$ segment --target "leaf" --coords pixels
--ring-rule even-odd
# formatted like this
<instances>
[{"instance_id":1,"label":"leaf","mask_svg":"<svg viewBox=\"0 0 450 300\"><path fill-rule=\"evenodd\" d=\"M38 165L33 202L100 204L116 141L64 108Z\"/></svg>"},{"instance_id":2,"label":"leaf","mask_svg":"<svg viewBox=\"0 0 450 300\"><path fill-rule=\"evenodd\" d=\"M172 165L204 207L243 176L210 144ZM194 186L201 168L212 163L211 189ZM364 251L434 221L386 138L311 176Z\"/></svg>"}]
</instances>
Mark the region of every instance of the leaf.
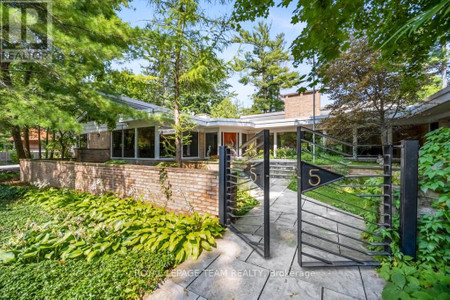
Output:
<instances>
[{"instance_id":1,"label":"leaf","mask_svg":"<svg viewBox=\"0 0 450 300\"><path fill-rule=\"evenodd\" d=\"M398 272L394 272L391 276L391 281L401 288L403 288L404 287L406 283L406 279L404 275L397 271Z\"/></svg>"},{"instance_id":2,"label":"leaf","mask_svg":"<svg viewBox=\"0 0 450 300\"><path fill-rule=\"evenodd\" d=\"M383 290L382 294L382 298L385 300L394 300L399 298L398 295L399 291L400 291L396 286L389 282L388 282Z\"/></svg>"},{"instance_id":3,"label":"leaf","mask_svg":"<svg viewBox=\"0 0 450 300\"><path fill-rule=\"evenodd\" d=\"M93 250L95 251L91 251L86 257L86 260L89 261L93 259L99 252L99 250Z\"/></svg>"},{"instance_id":4,"label":"leaf","mask_svg":"<svg viewBox=\"0 0 450 300\"><path fill-rule=\"evenodd\" d=\"M0 263L6 263L4 264L10 263L14 261L15 261L15 254L13 252L1 251L0 249Z\"/></svg>"}]
</instances>

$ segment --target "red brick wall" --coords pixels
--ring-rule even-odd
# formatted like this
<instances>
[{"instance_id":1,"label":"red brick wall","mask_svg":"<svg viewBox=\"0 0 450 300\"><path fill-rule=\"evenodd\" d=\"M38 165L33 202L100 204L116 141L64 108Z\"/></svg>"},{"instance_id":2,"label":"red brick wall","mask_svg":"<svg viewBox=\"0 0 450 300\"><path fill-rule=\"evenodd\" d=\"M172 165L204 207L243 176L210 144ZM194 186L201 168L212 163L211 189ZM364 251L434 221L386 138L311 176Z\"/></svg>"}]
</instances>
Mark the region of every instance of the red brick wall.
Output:
<instances>
[{"instance_id":1,"label":"red brick wall","mask_svg":"<svg viewBox=\"0 0 450 300\"><path fill-rule=\"evenodd\" d=\"M109 165L93 163L83 163L62 161L36 160L20 160L21 181L36 184L44 184L55 187L64 187L96 194L107 192L112 192L121 197L131 197L154 203L158 206L164 207L168 210L178 213L190 213L194 212L218 215L218 177L217 172L206 170L171 168L166 168L168 178L164 186L171 185L172 196L168 201L160 182L160 173L164 168L140 165Z\"/></svg>"}]
</instances>

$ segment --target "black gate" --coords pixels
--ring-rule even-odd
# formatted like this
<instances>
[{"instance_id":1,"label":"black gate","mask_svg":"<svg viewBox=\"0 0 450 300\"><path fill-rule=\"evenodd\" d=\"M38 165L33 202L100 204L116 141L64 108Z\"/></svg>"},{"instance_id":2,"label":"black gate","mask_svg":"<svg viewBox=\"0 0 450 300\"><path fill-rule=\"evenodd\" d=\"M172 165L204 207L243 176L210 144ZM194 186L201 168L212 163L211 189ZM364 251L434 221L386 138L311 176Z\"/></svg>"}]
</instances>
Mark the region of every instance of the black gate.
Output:
<instances>
[{"instance_id":1,"label":"black gate","mask_svg":"<svg viewBox=\"0 0 450 300\"><path fill-rule=\"evenodd\" d=\"M299 248L298 262L303 267L326 266L375 266L380 264L375 261L375 257L390 255L390 238L392 223L393 192L392 187L392 163L393 145L358 145L346 142L316 131L300 126L297 130L297 149L298 153L297 166L298 212L298 242ZM378 146L379 155L377 160L380 166L374 164L372 169L364 170L352 168L352 164L356 164L353 160L360 158L357 154L372 151Z\"/></svg>"},{"instance_id":2,"label":"black gate","mask_svg":"<svg viewBox=\"0 0 450 300\"><path fill-rule=\"evenodd\" d=\"M219 147L219 216L221 224L228 227L240 237L258 253L262 256L266 258L270 256L270 221L269 208L270 202L269 191L270 187L269 162L269 143L270 135L269 130L263 130L251 138L237 149L231 149L226 146ZM251 205L241 202L241 195L252 192L261 191L263 192L254 198L260 203L255 206L255 203Z\"/></svg>"}]
</instances>

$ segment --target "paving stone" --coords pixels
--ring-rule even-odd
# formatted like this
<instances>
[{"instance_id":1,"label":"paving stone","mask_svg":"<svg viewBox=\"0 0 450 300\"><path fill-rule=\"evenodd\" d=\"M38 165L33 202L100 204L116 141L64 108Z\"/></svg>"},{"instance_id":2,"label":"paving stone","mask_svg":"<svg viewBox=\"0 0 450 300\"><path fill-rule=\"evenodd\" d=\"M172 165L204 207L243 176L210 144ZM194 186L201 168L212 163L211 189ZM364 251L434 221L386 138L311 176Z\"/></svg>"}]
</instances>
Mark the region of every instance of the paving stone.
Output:
<instances>
[{"instance_id":1,"label":"paving stone","mask_svg":"<svg viewBox=\"0 0 450 300\"><path fill-rule=\"evenodd\" d=\"M365 299L365 297L362 280L359 271L357 267L344 267L332 268L328 267L318 268L301 268L297 262L297 253L292 266L290 275L292 276L311 283L316 284L329 289L335 291L357 298Z\"/></svg>"},{"instance_id":2,"label":"paving stone","mask_svg":"<svg viewBox=\"0 0 450 300\"><path fill-rule=\"evenodd\" d=\"M163 299L178 300L195 300L201 297L197 294L192 292L173 282L169 280L164 283L160 288L155 291L150 295L143 296L145 300L159 300Z\"/></svg>"},{"instance_id":3,"label":"paving stone","mask_svg":"<svg viewBox=\"0 0 450 300\"><path fill-rule=\"evenodd\" d=\"M221 239L216 240L217 248L213 251L217 253L244 261L248 258L248 257L253 251L252 247L251 247L235 234L229 230L226 231Z\"/></svg>"},{"instance_id":4,"label":"paving stone","mask_svg":"<svg viewBox=\"0 0 450 300\"><path fill-rule=\"evenodd\" d=\"M323 291L323 295L322 300L354 300L359 298L350 297L352 296L347 295L328 289L325 288ZM362 297L361 299L363 299Z\"/></svg>"},{"instance_id":5,"label":"paving stone","mask_svg":"<svg viewBox=\"0 0 450 300\"><path fill-rule=\"evenodd\" d=\"M222 253L216 249L212 251L203 251L202 253L196 261L190 259L184 262L171 271L170 275L167 277L175 283L185 288L209 265Z\"/></svg>"},{"instance_id":6,"label":"paving stone","mask_svg":"<svg viewBox=\"0 0 450 300\"><path fill-rule=\"evenodd\" d=\"M288 239L295 241L296 239L295 233L291 232L293 233L288 237L288 233L285 233L287 241L281 240L280 239L276 240L272 239L271 242L270 253L271 257L267 259L261 257L258 253L254 252L249 257L246 262L272 270L279 271L284 271L288 272L290 268L293 259L296 251L296 242L292 243Z\"/></svg>"},{"instance_id":7,"label":"paving stone","mask_svg":"<svg viewBox=\"0 0 450 300\"><path fill-rule=\"evenodd\" d=\"M246 263L236 259L225 256L221 256L216 260L195 280L191 284L188 289L208 299L233 299L237 300L242 299L257 299L269 275L269 271L254 265Z\"/></svg>"},{"instance_id":8,"label":"paving stone","mask_svg":"<svg viewBox=\"0 0 450 300\"><path fill-rule=\"evenodd\" d=\"M377 272L372 268L368 267L360 267L360 271L366 294L368 300L374 300L381 299L381 294L384 287L386 283L385 280L379 277Z\"/></svg>"},{"instance_id":9,"label":"paving stone","mask_svg":"<svg viewBox=\"0 0 450 300\"><path fill-rule=\"evenodd\" d=\"M259 299L265 300L282 299L296 299L307 300L312 299L316 300L321 298L321 287L299 279L291 277L281 276L270 276Z\"/></svg>"}]
</instances>

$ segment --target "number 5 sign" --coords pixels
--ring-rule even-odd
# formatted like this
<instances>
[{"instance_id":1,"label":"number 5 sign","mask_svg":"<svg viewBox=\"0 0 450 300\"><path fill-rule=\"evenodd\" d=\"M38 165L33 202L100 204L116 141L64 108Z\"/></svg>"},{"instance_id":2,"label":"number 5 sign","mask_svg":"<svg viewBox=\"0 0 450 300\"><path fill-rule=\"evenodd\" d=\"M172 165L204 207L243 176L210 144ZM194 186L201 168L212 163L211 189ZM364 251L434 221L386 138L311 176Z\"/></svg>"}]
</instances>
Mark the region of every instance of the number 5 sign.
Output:
<instances>
[{"instance_id":1,"label":"number 5 sign","mask_svg":"<svg viewBox=\"0 0 450 300\"><path fill-rule=\"evenodd\" d=\"M302 193L319 187L324 185L338 180L344 177L343 175L335 173L331 171L306 163L302 161L301 164L301 175Z\"/></svg>"}]
</instances>

